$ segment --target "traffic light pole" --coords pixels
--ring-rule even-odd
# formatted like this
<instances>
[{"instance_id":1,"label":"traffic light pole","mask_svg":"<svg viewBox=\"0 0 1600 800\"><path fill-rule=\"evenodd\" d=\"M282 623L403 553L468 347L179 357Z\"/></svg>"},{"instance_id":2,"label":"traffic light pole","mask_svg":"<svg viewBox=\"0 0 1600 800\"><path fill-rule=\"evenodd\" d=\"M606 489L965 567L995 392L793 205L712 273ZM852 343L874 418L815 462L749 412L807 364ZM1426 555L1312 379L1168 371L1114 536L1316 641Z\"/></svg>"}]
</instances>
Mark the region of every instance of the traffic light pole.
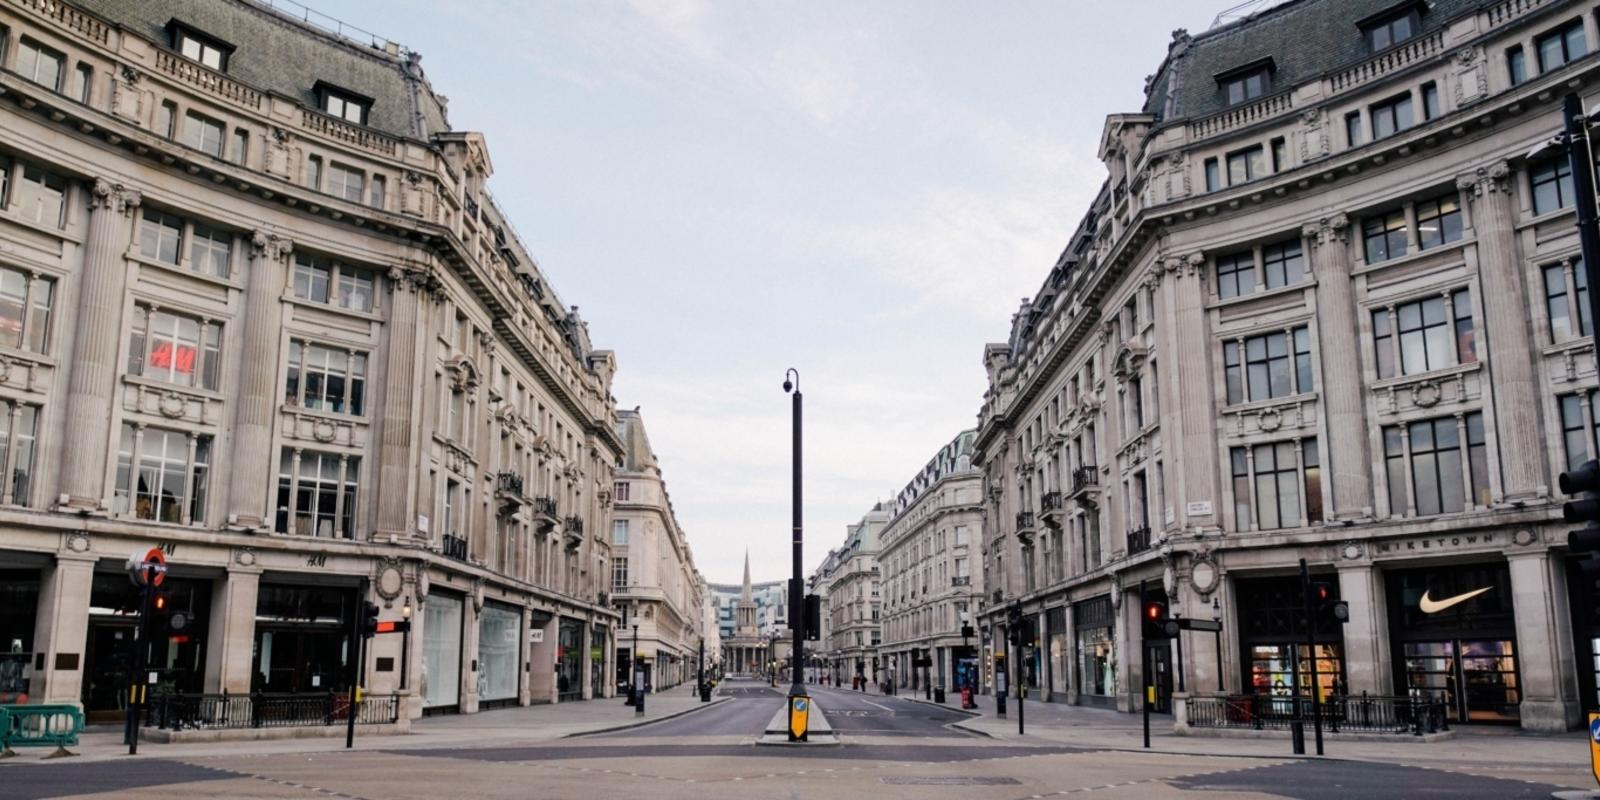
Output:
<instances>
[{"instance_id":1,"label":"traffic light pole","mask_svg":"<svg viewBox=\"0 0 1600 800\"><path fill-rule=\"evenodd\" d=\"M153 598L157 589L155 582L156 568L145 567L145 579L141 594L140 622L132 660L128 690L128 699L126 723L127 727L126 737L129 748L129 755L137 755L141 720L147 688L145 677L148 650L153 637L152 612Z\"/></svg>"},{"instance_id":2,"label":"traffic light pole","mask_svg":"<svg viewBox=\"0 0 1600 800\"><path fill-rule=\"evenodd\" d=\"M1150 737L1150 696L1152 684L1150 678L1149 645L1141 638L1141 697L1143 740L1143 747L1147 749L1151 748ZM1141 581L1139 587L1141 627L1146 606L1146 597L1145 582Z\"/></svg>"},{"instance_id":3,"label":"traffic light pole","mask_svg":"<svg viewBox=\"0 0 1600 800\"><path fill-rule=\"evenodd\" d=\"M1581 101L1576 92L1565 95L1563 108L1568 146L1567 150L1574 186L1576 211L1581 253L1589 287L1600 286L1596 281L1600 278L1600 212L1597 208L1594 184L1592 147ZM1600 320L1600 292L1590 291L1589 296L1590 320ZM1600 325L1592 325L1595 345L1600 349Z\"/></svg>"},{"instance_id":4,"label":"traffic light pole","mask_svg":"<svg viewBox=\"0 0 1600 800\"><path fill-rule=\"evenodd\" d=\"M1302 582L1303 602L1307 620L1307 654L1310 665L1309 670L1312 709L1316 754L1320 756L1324 754L1320 692L1316 651L1317 610L1314 606L1312 598L1312 585L1306 559L1300 559L1300 573Z\"/></svg>"}]
</instances>

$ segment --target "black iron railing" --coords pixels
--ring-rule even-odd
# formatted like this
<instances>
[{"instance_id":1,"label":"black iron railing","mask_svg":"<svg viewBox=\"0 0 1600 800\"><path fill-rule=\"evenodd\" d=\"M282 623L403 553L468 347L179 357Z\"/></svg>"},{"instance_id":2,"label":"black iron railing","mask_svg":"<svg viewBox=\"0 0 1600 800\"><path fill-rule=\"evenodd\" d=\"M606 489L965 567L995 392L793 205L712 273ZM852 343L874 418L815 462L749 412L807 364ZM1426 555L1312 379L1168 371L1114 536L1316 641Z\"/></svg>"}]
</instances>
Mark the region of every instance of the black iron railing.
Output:
<instances>
[{"instance_id":1,"label":"black iron railing","mask_svg":"<svg viewBox=\"0 0 1600 800\"><path fill-rule=\"evenodd\" d=\"M1058 492L1049 492L1042 495L1041 500L1041 512L1046 515L1059 511L1063 509L1063 500L1062 495Z\"/></svg>"},{"instance_id":2,"label":"black iron railing","mask_svg":"<svg viewBox=\"0 0 1600 800\"><path fill-rule=\"evenodd\" d=\"M166 694L155 697L153 711L145 723L168 730L322 726L346 723L350 718L349 694L326 692L306 694ZM366 694L356 708L355 723L364 725L391 724L399 721L400 697L394 694Z\"/></svg>"},{"instance_id":3,"label":"black iron railing","mask_svg":"<svg viewBox=\"0 0 1600 800\"><path fill-rule=\"evenodd\" d=\"M534 499L534 508L537 513L551 518L555 518L559 516L555 499L551 497L541 496Z\"/></svg>"},{"instance_id":4,"label":"black iron railing","mask_svg":"<svg viewBox=\"0 0 1600 800\"><path fill-rule=\"evenodd\" d=\"M566 525L565 529L570 533L582 535L584 529L584 524L582 519L575 516L571 516L566 519Z\"/></svg>"},{"instance_id":5,"label":"black iron railing","mask_svg":"<svg viewBox=\"0 0 1600 800\"><path fill-rule=\"evenodd\" d=\"M1016 514L1016 527L1019 532L1028 531L1034 529L1034 514L1030 511L1023 511Z\"/></svg>"},{"instance_id":6,"label":"black iron railing","mask_svg":"<svg viewBox=\"0 0 1600 800\"><path fill-rule=\"evenodd\" d=\"M497 487L499 491L521 496L524 489L524 479L520 473L513 471L502 471L497 474Z\"/></svg>"},{"instance_id":7,"label":"black iron railing","mask_svg":"<svg viewBox=\"0 0 1600 800\"><path fill-rule=\"evenodd\" d=\"M468 559L467 541L461 537L445 534L442 538L441 551L443 555L460 560Z\"/></svg>"},{"instance_id":8,"label":"black iron railing","mask_svg":"<svg viewBox=\"0 0 1600 800\"><path fill-rule=\"evenodd\" d=\"M1151 530L1147 525L1135 528L1127 532L1127 553L1132 555L1149 550L1152 544L1152 537Z\"/></svg>"},{"instance_id":9,"label":"black iron railing","mask_svg":"<svg viewBox=\"0 0 1600 800\"><path fill-rule=\"evenodd\" d=\"M955 576L951 578L952 586L966 586L970 585L971 580L970 576Z\"/></svg>"},{"instance_id":10,"label":"black iron railing","mask_svg":"<svg viewBox=\"0 0 1600 800\"><path fill-rule=\"evenodd\" d=\"M1359 695L1336 695L1325 698L1320 705L1325 730L1333 732L1387 733L1421 735L1449 729L1446 704L1441 696L1386 696L1363 693ZM1287 696L1254 694L1219 697L1191 697L1187 702L1189 726L1201 728L1268 729L1290 729L1297 718L1309 727L1313 719L1312 698L1304 696Z\"/></svg>"},{"instance_id":11,"label":"black iron railing","mask_svg":"<svg viewBox=\"0 0 1600 800\"><path fill-rule=\"evenodd\" d=\"M1073 469L1071 476L1072 493L1075 495L1098 485L1098 477L1097 468L1093 465L1084 465Z\"/></svg>"}]
</instances>

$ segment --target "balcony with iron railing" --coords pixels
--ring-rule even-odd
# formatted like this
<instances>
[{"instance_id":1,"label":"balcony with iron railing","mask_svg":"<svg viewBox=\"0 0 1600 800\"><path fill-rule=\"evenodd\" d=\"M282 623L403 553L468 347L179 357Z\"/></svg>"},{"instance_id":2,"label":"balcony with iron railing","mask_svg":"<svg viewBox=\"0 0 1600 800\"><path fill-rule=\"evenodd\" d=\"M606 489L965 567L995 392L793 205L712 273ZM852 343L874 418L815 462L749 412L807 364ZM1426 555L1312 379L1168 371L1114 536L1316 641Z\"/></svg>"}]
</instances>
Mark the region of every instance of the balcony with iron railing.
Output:
<instances>
[{"instance_id":1,"label":"balcony with iron railing","mask_svg":"<svg viewBox=\"0 0 1600 800\"><path fill-rule=\"evenodd\" d=\"M1046 526L1057 530L1061 529L1064 516L1065 506L1062 494L1058 492L1047 492L1041 496L1040 511L1041 520Z\"/></svg>"},{"instance_id":2,"label":"balcony with iron railing","mask_svg":"<svg viewBox=\"0 0 1600 800\"><path fill-rule=\"evenodd\" d=\"M574 551L582 543L584 532L584 524L582 518L575 516L569 516L564 520L563 531L567 548Z\"/></svg>"},{"instance_id":3,"label":"balcony with iron railing","mask_svg":"<svg viewBox=\"0 0 1600 800\"><path fill-rule=\"evenodd\" d=\"M965 586L969 586L971 582L971 576L955 576L951 578L951 585L956 587Z\"/></svg>"},{"instance_id":4,"label":"balcony with iron railing","mask_svg":"<svg viewBox=\"0 0 1600 800\"><path fill-rule=\"evenodd\" d=\"M441 541L441 553L447 557L463 561L468 560L468 554L467 539L449 534L445 534Z\"/></svg>"},{"instance_id":5,"label":"balcony with iron railing","mask_svg":"<svg viewBox=\"0 0 1600 800\"><path fill-rule=\"evenodd\" d=\"M1149 525L1142 525L1127 531L1127 552L1130 556L1150 550L1152 545L1152 533Z\"/></svg>"},{"instance_id":6,"label":"balcony with iron railing","mask_svg":"<svg viewBox=\"0 0 1600 800\"><path fill-rule=\"evenodd\" d=\"M1098 471L1096 466L1092 464L1085 464L1073 469L1071 473L1071 487L1070 494L1075 499L1082 498L1093 492L1098 490Z\"/></svg>"},{"instance_id":7,"label":"balcony with iron railing","mask_svg":"<svg viewBox=\"0 0 1600 800\"><path fill-rule=\"evenodd\" d=\"M551 532L559 525L560 521L557 504L554 498L546 496L541 496L533 498L533 511L536 517L536 529L538 533L545 534Z\"/></svg>"}]
</instances>

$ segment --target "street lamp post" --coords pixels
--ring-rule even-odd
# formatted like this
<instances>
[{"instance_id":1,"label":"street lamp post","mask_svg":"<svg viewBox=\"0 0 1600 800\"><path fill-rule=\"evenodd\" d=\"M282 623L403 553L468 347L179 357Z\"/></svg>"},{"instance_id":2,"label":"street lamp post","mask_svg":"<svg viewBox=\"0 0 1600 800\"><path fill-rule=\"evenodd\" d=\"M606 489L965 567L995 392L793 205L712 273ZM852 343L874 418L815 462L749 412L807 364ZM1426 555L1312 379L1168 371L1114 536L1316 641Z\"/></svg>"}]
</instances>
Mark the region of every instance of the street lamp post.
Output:
<instances>
[{"instance_id":1,"label":"street lamp post","mask_svg":"<svg viewBox=\"0 0 1600 800\"><path fill-rule=\"evenodd\" d=\"M705 654L704 643L704 639L702 636L699 641L698 652L697 675L697 692L700 694L702 702L709 702L709 695L705 690L705 667L704 658Z\"/></svg>"},{"instance_id":2,"label":"street lamp post","mask_svg":"<svg viewBox=\"0 0 1600 800\"><path fill-rule=\"evenodd\" d=\"M792 395L792 574L789 590L790 626L793 632L792 682L789 694L789 737L791 741L806 741L807 714L809 709L809 700L804 686L802 672L805 631L803 610L804 606L802 569L803 551L802 498L802 394L800 390L798 372L792 368L786 371L784 389Z\"/></svg>"},{"instance_id":3,"label":"street lamp post","mask_svg":"<svg viewBox=\"0 0 1600 800\"><path fill-rule=\"evenodd\" d=\"M1223 662L1221 624L1223 614L1218 597L1213 596L1212 617L1217 626L1215 633L1216 639L1216 668L1219 693L1225 693L1225 687L1223 673Z\"/></svg>"}]
</instances>

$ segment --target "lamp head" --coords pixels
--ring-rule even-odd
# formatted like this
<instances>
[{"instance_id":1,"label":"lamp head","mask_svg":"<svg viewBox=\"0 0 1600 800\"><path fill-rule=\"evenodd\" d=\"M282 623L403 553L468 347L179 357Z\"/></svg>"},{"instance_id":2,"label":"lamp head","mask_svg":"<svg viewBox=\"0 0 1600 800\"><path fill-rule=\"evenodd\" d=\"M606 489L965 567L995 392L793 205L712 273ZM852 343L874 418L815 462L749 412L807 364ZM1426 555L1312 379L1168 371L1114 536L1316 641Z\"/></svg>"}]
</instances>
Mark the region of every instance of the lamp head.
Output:
<instances>
[{"instance_id":1,"label":"lamp head","mask_svg":"<svg viewBox=\"0 0 1600 800\"><path fill-rule=\"evenodd\" d=\"M785 372L785 380L783 384L783 388L786 393L798 390L798 383L799 379L797 370L790 368Z\"/></svg>"},{"instance_id":2,"label":"lamp head","mask_svg":"<svg viewBox=\"0 0 1600 800\"><path fill-rule=\"evenodd\" d=\"M1213 597L1212 609L1213 621L1221 623L1222 619L1222 608L1221 610L1219 599L1215 597Z\"/></svg>"}]
</instances>

